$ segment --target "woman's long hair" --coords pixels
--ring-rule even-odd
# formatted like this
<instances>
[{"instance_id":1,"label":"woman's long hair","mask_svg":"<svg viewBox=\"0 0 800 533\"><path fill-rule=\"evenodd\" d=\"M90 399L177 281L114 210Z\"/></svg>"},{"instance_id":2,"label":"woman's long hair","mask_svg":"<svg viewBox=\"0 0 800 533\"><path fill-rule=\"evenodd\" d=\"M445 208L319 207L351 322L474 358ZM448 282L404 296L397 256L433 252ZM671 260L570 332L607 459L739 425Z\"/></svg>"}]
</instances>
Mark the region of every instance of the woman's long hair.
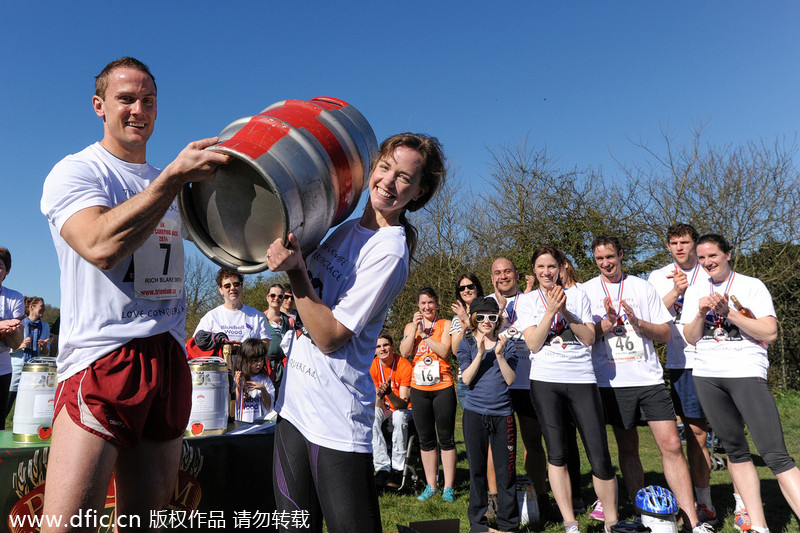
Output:
<instances>
[{"instance_id":1,"label":"woman's long hair","mask_svg":"<svg viewBox=\"0 0 800 533\"><path fill-rule=\"evenodd\" d=\"M419 239L417 229L407 220L406 211L413 212L425 206L439 189L444 181L446 172L444 163L445 158L441 144L437 138L424 134L417 134L405 132L391 136L382 142L377 156L372 166L373 172L382 158L391 156L398 147L403 146L413 149L420 154L422 161L420 187L425 189L424 193L417 199L411 201L405 206L400 215L400 223L404 228L410 256L412 259Z\"/></svg>"}]
</instances>

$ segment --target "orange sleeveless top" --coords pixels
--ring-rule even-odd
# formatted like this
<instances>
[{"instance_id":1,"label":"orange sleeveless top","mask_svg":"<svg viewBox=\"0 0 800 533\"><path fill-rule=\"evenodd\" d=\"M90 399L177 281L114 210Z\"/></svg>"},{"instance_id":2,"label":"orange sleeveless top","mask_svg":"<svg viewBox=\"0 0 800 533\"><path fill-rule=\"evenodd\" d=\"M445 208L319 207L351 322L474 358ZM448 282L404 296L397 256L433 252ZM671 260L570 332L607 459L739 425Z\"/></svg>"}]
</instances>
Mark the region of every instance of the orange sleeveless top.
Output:
<instances>
[{"instance_id":1,"label":"orange sleeveless top","mask_svg":"<svg viewBox=\"0 0 800 533\"><path fill-rule=\"evenodd\" d=\"M427 343L417 334L414 343L414 356L412 364L414 371L412 375L411 387L421 390L432 391L441 390L453 386L453 377L449 358L441 358L427 346ZM420 372L425 372L424 367L427 364L435 367L438 361L439 381L431 385L424 385L418 384L417 379ZM433 331L429 333L433 339L440 342L443 334L446 320L439 317L435 322L433 326ZM425 331L430 331L430 325Z\"/></svg>"}]
</instances>

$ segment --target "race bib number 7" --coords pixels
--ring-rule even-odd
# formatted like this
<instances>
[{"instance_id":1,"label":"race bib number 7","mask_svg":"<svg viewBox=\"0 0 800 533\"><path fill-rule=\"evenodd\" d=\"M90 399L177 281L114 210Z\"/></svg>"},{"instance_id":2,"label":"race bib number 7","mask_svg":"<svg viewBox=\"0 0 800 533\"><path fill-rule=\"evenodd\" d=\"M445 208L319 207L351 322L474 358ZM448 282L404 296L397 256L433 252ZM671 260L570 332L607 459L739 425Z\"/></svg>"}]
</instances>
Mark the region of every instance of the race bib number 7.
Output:
<instances>
[{"instance_id":1,"label":"race bib number 7","mask_svg":"<svg viewBox=\"0 0 800 533\"><path fill-rule=\"evenodd\" d=\"M134 270L133 277L135 294L137 298L156 300L178 299L183 296L184 282L184 256L178 220L162 219L152 234L142 246L134 252L133 257Z\"/></svg>"}]
</instances>

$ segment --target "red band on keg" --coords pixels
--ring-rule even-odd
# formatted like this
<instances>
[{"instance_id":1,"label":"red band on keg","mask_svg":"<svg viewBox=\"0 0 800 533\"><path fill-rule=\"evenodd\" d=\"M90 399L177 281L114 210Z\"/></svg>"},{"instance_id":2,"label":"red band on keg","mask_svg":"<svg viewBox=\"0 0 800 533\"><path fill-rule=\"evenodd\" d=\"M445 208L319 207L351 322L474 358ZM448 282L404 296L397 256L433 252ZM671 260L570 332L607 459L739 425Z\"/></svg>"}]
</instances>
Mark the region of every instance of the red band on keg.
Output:
<instances>
[{"instance_id":1,"label":"red band on keg","mask_svg":"<svg viewBox=\"0 0 800 533\"><path fill-rule=\"evenodd\" d=\"M254 160L266 153L276 143L290 133L291 126L279 120L266 116L256 115L231 138L218 145L246 155Z\"/></svg>"},{"instance_id":2,"label":"red band on keg","mask_svg":"<svg viewBox=\"0 0 800 533\"><path fill-rule=\"evenodd\" d=\"M270 116L284 121L298 128L305 128L322 146L331 159L337 176L340 188L337 208L334 219L338 219L347 209L352 198L353 179L350 164L346 153L338 139L326 125L317 119L324 110L321 104L298 100L287 100L284 105L264 112L261 116ZM325 101L324 107L334 110L339 106ZM346 102L341 101L346 106Z\"/></svg>"}]
</instances>

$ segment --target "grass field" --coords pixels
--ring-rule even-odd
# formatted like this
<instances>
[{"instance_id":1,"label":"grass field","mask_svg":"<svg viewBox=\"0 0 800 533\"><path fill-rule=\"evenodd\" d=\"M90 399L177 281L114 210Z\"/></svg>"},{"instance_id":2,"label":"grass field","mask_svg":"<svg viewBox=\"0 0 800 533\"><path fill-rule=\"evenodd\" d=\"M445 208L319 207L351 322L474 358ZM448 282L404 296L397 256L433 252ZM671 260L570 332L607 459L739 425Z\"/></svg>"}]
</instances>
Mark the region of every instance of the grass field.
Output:
<instances>
[{"instance_id":1,"label":"grass field","mask_svg":"<svg viewBox=\"0 0 800 533\"><path fill-rule=\"evenodd\" d=\"M456 442L458 454L456 485L457 498L455 503L447 504L437 496L426 502L416 501L416 494L403 495L389 494L381 495L380 500L383 528L384 533L397 532L396 523L407 524L411 521L447 518L459 518L461 522L461 532L468 532L467 511L469 476L461 429L460 408L456 426ZM762 496L770 530L775 532L800 533L798 523L782 496L775 478L758 455L754 453L753 458L761 480ZM785 438L790 454L796 457L800 456L800 393L775 394L781 416ZM711 483L713 500L721 519L716 531L724 533L737 533L733 525L733 499L729 474L727 470L712 472ZM665 486L659 453L648 429L640 428L641 457L645 472L645 483ZM582 457L582 495L587 506L596 498L592 489L588 463L581 447ZM529 532L563 533L563 526L559 523L548 522L535 524L521 530ZM578 517L581 530L585 533L603 533L602 524L591 521L586 513ZM633 508L625 495L624 487L620 485L621 517L625 519L633 515ZM616 446L613 435L609 432L612 459L619 475ZM520 440L518 447L517 471L522 472L522 445ZM6 420L6 429L11 429L13 412ZM751 450L755 453L755 447L751 444Z\"/></svg>"},{"instance_id":2,"label":"grass field","mask_svg":"<svg viewBox=\"0 0 800 533\"><path fill-rule=\"evenodd\" d=\"M380 499L383 529L384 533L397 532L396 523L407 524L411 521L447 518L458 518L462 521L460 531L468 533L467 510L469 483L468 466L461 432L460 409L456 429L456 442L458 453L456 484L457 501L452 504L444 503L439 496L425 502L416 501L415 495L382 495ZM800 533L798 523L782 496L775 477L764 464L751 442L754 460L761 480L762 494L769 527L772 532ZM712 471L711 484L713 500L721 520L716 529L723 533L738 533L733 526L733 499L729 471ZM796 457L800 456L800 393L776 394L789 453ZM663 476L660 455L648 428L640 428L640 453L645 472L645 483L666 486ZM595 499L588 462L581 446L582 460L582 495L585 503L589 506ZM533 525L521 530L531 532L562 533L564 529L561 523L548 522ZM578 517L582 532L603 533L602 524L588 519L588 512ZM633 508L626 495L625 487L620 483L621 519L633 517ZM616 444L612 432L608 431L612 459L619 475ZM517 471L524 473L522 463L522 443L518 441Z\"/></svg>"}]
</instances>

